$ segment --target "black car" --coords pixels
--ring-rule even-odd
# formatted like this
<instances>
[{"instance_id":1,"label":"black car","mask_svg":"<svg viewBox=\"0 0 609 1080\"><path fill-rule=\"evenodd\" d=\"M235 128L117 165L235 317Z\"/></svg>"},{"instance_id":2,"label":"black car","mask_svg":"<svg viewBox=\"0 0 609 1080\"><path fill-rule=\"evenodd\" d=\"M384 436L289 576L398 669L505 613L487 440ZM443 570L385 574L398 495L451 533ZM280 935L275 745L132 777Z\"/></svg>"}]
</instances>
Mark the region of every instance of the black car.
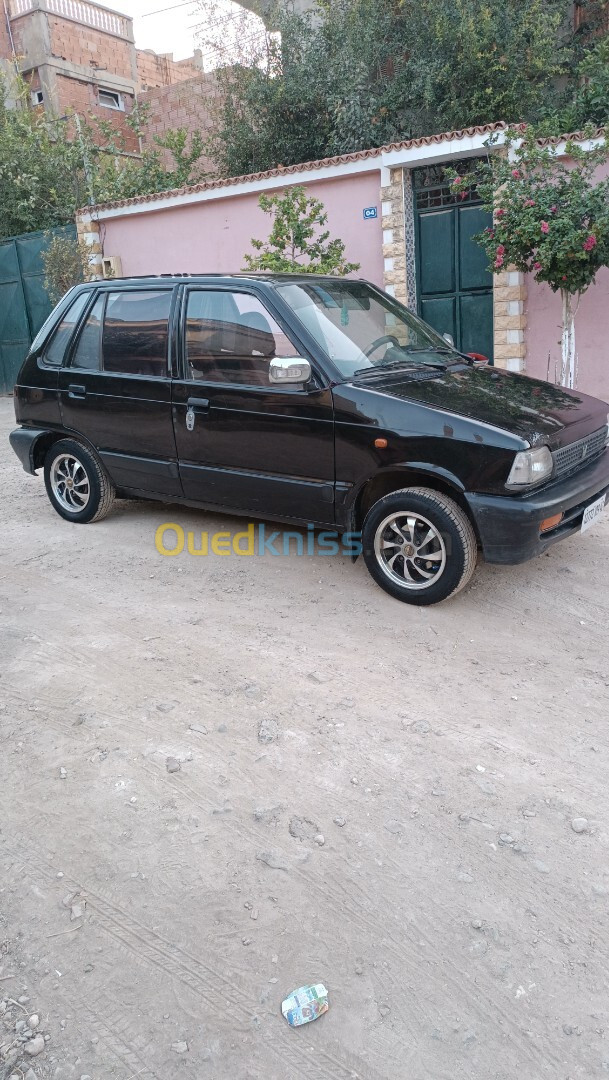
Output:
<instances>
[{"instance_id":1,"label":"black car","mask_svg":"<svg viewBox=\"0 0 609 1080\"><path fill-rule=\"evenodd\" d=\"M160 499L361 535L364 559L375 580L395 598L418 605L440 602L466 585L475 567L478 547L490 563L519 563L544 551L552 543L586 528L602 510L609 487L607 405L600 400L526 377L478 365L391 297L367 282L303 275L174 276L93 282L73 288L55 309L32 344L15 387L16 428L10 442L28 472L43 468L48 496L58 513L71 522L93 522L108 513L115 496Z\"/></svg>"}]
</instances>

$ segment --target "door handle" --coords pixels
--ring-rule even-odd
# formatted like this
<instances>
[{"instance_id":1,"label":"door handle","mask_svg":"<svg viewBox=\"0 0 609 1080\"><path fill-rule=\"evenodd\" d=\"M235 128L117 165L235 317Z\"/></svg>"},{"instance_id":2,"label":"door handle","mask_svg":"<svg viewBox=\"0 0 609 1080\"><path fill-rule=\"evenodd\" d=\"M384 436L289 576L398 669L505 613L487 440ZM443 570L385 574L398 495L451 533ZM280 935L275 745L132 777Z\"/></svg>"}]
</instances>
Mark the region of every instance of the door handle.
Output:
<instances>
[{"instance_id":1,"label":"door handle","mask_svg":"<svg viewBox=\"0 0 609 1080\"><path fill-rule=\"evenodd\" d=\"M197 414L206 416L209 412L209 399L195 397L191 397L187 399L186 426L187 431L192 432L195 426L195 419Z\"/></svg>"},{"instance_id":2,"label":"door handle","mask_svg":"<svg viewBox=\"0 0 609 1080\"><path fill-rule=\"evenodd\" d=\"M187 407L195 412L205 413L209 411L210 403L208 398L189 397L187 401Z\"/></svg>"},{"instance_id":3,"label":"door handle","mask_svg":"<svg viewBox=\"0 0 609 1080\"><path fill-rule=\"evenodd\" d=\"M72 399L84 399L86 396L86 388L84 385L72 384L68 384L68 397Z\"/></svg>"}]
</instances>

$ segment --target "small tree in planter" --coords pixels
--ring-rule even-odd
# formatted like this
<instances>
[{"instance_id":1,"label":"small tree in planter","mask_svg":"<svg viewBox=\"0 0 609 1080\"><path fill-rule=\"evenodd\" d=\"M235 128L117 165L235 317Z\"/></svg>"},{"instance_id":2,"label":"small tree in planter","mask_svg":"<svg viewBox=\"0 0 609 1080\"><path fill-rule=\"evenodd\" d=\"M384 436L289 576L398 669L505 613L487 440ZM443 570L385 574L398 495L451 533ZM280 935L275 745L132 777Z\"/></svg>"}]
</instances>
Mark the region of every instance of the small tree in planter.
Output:
<instances>
[{"instance_id":1,"label":"small tree in planter","mask_svg":"<svg viewBox=\"0 0 609 1080\"><path fill-rule=\"evenodd\" d=\"M328 216L322 203L315 198L309 197L303 186L296 186L272 196L259 195L259 207L273 218L273 226L267 243L253 238L251 242L258 255L245 255L246 270L280 272L316 273L337 276L342 276L359 269L359 264L345 262L345 245L340 239L330 240L330 232L324 229Z\"/></svg>"},{"instance_id":2,"label":"small tree in planter","mask_svg":"<svg viewBox=\"0 0 609 1080\"><path fill-rule=\"evenodd\" d=\"M521 129L507 134L508 155L495 154L475 173L464 176L452 175L453 187L464 193L474 182L486 208L494 214L494 224L476 238L486 250L492 270L498 273L510 266L533 275L536 282L546 282L554 292L560 292L562 300L562 358L560 380L563 386L574 387L576 382L575 317L581 294L593 283L599 268L609 265L609 179L595 180L596 170L609 158L609 149L604 141L589 151L572 141L567 141L566 147L569 163L558 158L553 147L540 147L533 131Z\"/></svg>"}]
</instances>

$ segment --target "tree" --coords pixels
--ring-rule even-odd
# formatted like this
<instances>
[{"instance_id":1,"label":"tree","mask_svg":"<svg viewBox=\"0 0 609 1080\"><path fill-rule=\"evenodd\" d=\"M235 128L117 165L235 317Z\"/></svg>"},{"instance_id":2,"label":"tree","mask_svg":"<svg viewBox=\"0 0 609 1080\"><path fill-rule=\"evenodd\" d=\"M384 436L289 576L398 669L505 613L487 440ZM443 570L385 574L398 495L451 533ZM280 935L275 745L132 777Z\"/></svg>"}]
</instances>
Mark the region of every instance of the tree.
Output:
<instances>
[{"instance_id":1,"label":"tree","mask_svg":"<svg viewBox=\"0 0 609 1080\"><path fill-rule=\"evenodd\" d=\"M609 178L597 180L598 168L609 159L609 147L605 141L589 150L574 142L567 142L565 149L568 160L558 158L554 146L540 146L535 132L530 129L507 133L508 154L492 154L477 172L461 177L452 172L453 187L463 193L474 182L486 208L494 214L493 225L477 238L487 252L491 269L497 274L510 266L533 275L535 281L546 283L562 297L562 360L560 380L563 386L574 387L576 382L575 317L580 296L593 283L599 268L609 266Z\"/></svg>"},{"instance_id":2,"label":"tree","mask_svg":"<svg viewBox=\"0 0 609 1080\"><path fill-rule=\"evenodd\" d=\"M275 22L280 35L244 35L244 47L235 64L234 51L217 73L221 93L216 116L217 129L208 147L220 175L237 175L378 146L391 141L503 119L508 122L537 121L556 109L556 79L561 78L571 85L576 77L572 0L420 0L318 0L313 12L297 14L281 3Z\"/></svg>"},{"instance_id":3,"label":"tree","mask_svg":"<svg viewBox=\"0 0 609 1080\"><path fill-rule=\"evenodd\" d=\"M42 253L42 260L44 268L44 284L50 299L53 304L57 303L71 287L88 279L90 268L88 250L85 244L75 237L58 234L49 234L47 244Z\"/></svg>"},{"instance_id":4,"label":"tree","mask_svg":"<svg viewBox=\"0 0 609 1080\"><path fill-rule=\"evenodd\" d=\"M37 230L47 230L73 221L76 210L90 201L99 202L153 193L196 182L203 176L198 165L204 150L201 133L190 135L180 127L155 138L154 145L138 155L125 153L125 137L116 131L110 123L69 113L59 119L38 114L29 108L29 86L17 78L10 94L16 98L17 108L8 108L6 87L0 77L0 239ZM145 134L148 118L146 108L136 107L124 120L139 137ZM169 168L164 164L161 149L169 150L173 162Z\"/></svg>"},{"instance_id":5,"label":"tree","mask_svg":"<svg viewBox=\"0 0 609 1080\"><path fill-rule=\"evenodd\" d=\"M297 186L271 196L259 195L259 205L263 212L271 216L273 223L268 242L252 239L251 244L259 254L245 256L245 269L257 271L315 273L340 276L359 269L359 264L345 262L345 244L339 239L329 240L329 230L323 229L328 219L323 204L315 198L309 197L303 187Z\"/></svg>"},{"instance_id":6,"label":"tree","mask_svg":"<svg viewBox=\"0 0 609 1080\"><path fill-rule=\"evenodd\" d=\"M25 106L14 108L7 107L5 89L0 80L0 239L11 236L65 224L73 219L76 208L87 199L82 162L77 144L66 139L61 125L52 125L43 121ZM21 101L26 93L25 84L19 84L15 92Z\"/></svg>"}]
</instances>

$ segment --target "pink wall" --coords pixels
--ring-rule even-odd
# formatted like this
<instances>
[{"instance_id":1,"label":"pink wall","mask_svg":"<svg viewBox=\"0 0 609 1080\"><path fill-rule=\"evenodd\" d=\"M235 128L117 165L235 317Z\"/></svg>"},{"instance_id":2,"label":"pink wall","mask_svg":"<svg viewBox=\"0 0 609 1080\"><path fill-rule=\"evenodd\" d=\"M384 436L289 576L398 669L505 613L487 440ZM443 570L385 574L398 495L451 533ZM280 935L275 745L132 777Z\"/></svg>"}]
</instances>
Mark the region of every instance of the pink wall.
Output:
<instances>
[{"instance_id":1,"label":"pink wall","mask_svg":"<svg viewBox=\"0 0 609 1080\"><path fill-rule=\"evenodd\" d=\"M579 359L577 389L609 401L609 269L602 269L598 274L595 284L582 296L575 322L576 348ZM548 286L535 284L531 279L528 284L526 340L527 344L526 373L546 380L548 367L548 353L550 353L550 378L553 382L555 363L560 371L561 349L561 323L562 315L560 294L552 292Z\"/></svg>"},{"instance_id":2,"label":"pink wall","mask_svg":"<svg viewBox=\"0 0 609 1080\"><path fill-rule=\"evenodd\" d=\"M596 281L581 298L575 322L576 349L578 357L577 388L609 402L609 268L598 272ZM527 282L527 327L525 334L527 347L526 364L527 374L544 379L548 378L548 354L550 355L549 376L552 382L555 378L555 366L560 372L562 307L560 294L552 292L548 286L536 284L531 276ZM594 175L599 180L609 175L609 165L602 165Z\"/></svg>"},{"instance_id":3,"label":"pink wall","mask_svg":"<svg viewBox=\"0 0 609 1080\"><path fill-rule=\"evenodd\" d=\"M267 239L271 220L258 208L258 193L253 194L222 198L154 212L102 220L102 239L105 256L120 255L124 275L171 273L239 272L243 268L245 252L251 251L250 238ZM368 173L306 184L307 192L320 199L328 212L328 227L332 238L338 237L345 243L347 260L362 264L357 274L383 286L383 262L380 194L380 172ZM377 208L377 219L364 220L363 209L372 206Z\"/></svg>"}]
</instances>

